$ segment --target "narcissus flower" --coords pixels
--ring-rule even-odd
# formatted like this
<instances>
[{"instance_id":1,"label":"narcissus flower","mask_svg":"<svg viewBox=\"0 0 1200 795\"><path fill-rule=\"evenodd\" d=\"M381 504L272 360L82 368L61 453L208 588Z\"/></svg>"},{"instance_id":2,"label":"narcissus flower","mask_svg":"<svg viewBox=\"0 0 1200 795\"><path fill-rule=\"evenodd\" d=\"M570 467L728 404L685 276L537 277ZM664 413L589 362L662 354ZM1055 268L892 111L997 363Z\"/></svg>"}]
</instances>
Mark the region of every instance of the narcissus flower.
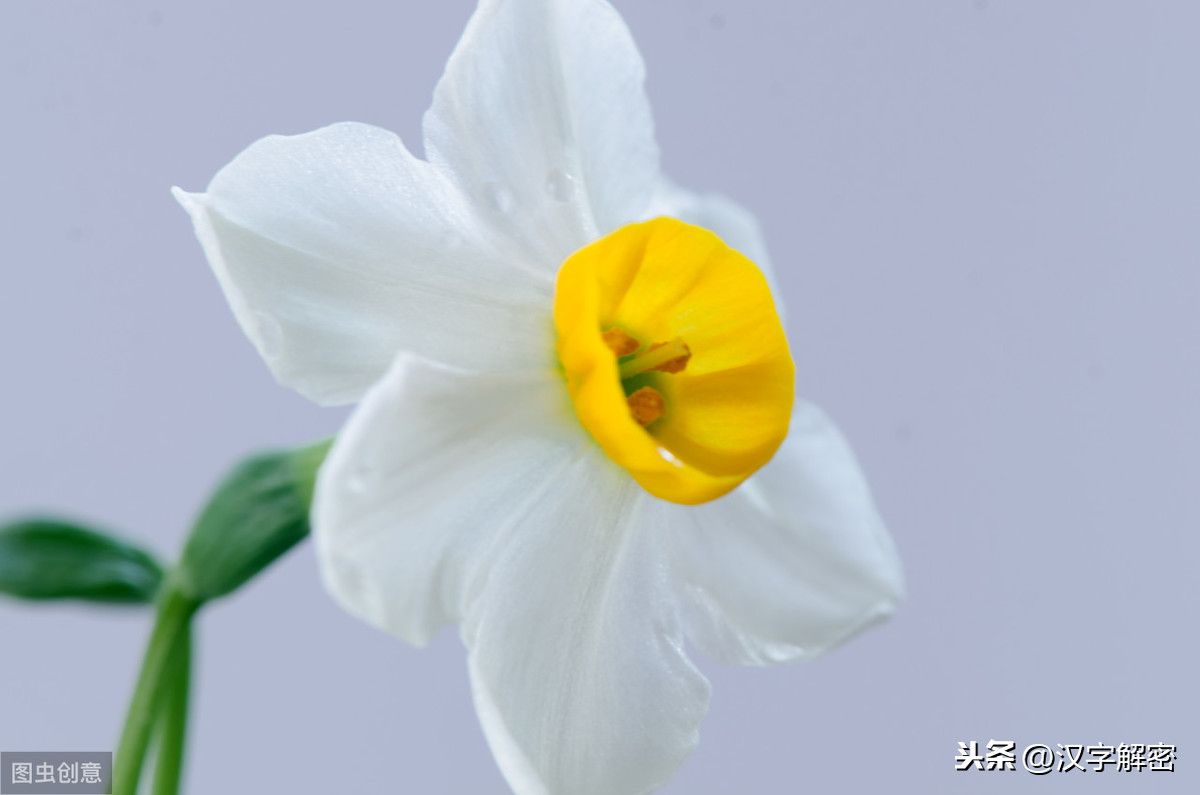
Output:
<instances>
[{"instance_id":1,"label":"narcissus flower","mask_svg":"<svg viewBox=\"0 0 1200 795\"><path fill-rule=\"evenodd\" d=\"M219 172L204 195L178 192L237 318L279 381L322 404L359 403L321 470L312 511L321 571L330 593L353 614L414 644L424 644L446 623L461 622L477 711L499 765L514 791L560 795L643 794L669 780L695 743L710 689L685 652L685 640L720 660L759 665L812 657L891 613L902 590L900 566L850 450L822 412L793 398L793 366L755 220L726 199L687 195L661 176L640 57L619 15L604 0L482 0L449 62L424 121L425 160L412 156L394 134L364 124L339 124L300 136L263 138Z\"/></svg>"}]
</instances>

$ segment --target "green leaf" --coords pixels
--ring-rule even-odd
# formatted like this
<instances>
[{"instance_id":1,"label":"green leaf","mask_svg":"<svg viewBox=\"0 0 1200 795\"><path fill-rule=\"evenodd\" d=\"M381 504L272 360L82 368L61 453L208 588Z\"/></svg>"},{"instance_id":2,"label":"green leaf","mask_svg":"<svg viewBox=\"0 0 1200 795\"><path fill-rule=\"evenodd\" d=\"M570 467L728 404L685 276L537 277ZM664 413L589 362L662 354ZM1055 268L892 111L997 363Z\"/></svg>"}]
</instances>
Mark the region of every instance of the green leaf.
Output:
<instances>
[{"instance_id":1,"label":"green leaf","mask_svg":"<svg viewBox=\"0 0 1200 795\"><path fill-rule=\"evenodd\" d=\"M183 553L177 573L177 587L198 600L206 601L231 593L289 550L309 533L308 514L317 470L333 440L326 440L304 448L255 455L239 463L220 484L194 526Z\"/></svg>"},{"instance_id":2,"label":"green leaf","mask_svg":"<svg viewBox=\"0 0 1200 795\"><path fill-rule=\"evenodd\" d=\"M163 569L150 554L126 541L64 521L48 519L31 519L0 526L0 592L31 600L72 599L110 603L152 603L163 579Z\"/></svg>"}]
</instances>

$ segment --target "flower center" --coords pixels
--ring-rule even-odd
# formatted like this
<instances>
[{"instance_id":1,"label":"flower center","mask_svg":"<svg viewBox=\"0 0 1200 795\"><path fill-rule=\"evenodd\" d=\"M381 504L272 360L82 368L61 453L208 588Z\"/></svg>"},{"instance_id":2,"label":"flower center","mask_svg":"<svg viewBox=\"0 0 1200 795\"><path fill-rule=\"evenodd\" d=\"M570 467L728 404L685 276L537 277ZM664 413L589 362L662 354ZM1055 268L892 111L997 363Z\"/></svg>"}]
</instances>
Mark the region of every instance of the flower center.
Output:
<instances>
[{"instance_id":1,"label":"flower center","mask_svg":"<svg viewBox=\"0 0 1200 795\"><path fill-rule=\"evenodd\" d=\"M625 358L617 370L624 385L636 376L652 371L676 373L684 370L691 355L690 349L681 339L677 338L668 343L655 343L638 353L642 346L640 342L621 329L612 328L602 334L603 341L618 358ZM632 418L640 425L644 427L665 415L666 405L665 400L657 390L649 386L643 386L632 391L627 389L628 396L627 400Z\"/></svg>"},{"instance_id":2,"label":"flower center","mask_svg":"<svg viewBox=\"0 0 1200 795\"><path fill-rule=\"evenodd\" d=\"M655 343L629 361L622 363L619 368L620 377L624 380L648 371L656 370L668 373L676 373L684 370L691 355L690 349L679 337L667 343Z\"/></svg>"},{"instance_id":3,"label":"flower center","mask_svg":"<svg viewBox=\"0 0 1200 795\"><path fill-rule=\"evenodd\" d=\"M554 307L558 353L578 418L613 461L624 467L650 494L685 505L706 502L727 493L769 460L785 437L793 403L794 367L767 282L756 266L709 231L672 219L661 218L626 226L574 253L558 273Z\"/></svg>"}]
</instances>

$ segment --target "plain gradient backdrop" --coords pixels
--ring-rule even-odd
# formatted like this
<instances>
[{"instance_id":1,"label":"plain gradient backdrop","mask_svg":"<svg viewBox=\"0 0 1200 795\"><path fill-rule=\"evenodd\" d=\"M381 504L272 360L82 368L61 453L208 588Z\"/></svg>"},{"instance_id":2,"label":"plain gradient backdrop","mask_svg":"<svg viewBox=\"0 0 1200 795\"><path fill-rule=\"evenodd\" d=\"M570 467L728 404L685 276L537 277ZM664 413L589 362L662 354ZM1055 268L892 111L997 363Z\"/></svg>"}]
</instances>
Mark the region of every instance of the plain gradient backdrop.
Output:
<instances>
[{"instance_id":1,"label":"plain gradient backdrop","mask_svg":"<svg viewBox=\"0 0 1200 795\"><path fill-rule=\"evenodd\" d=\"M644 54L666 172L688 188L723 191L758 213L779 272L803 394L824 406L854 443L906 564L910 595L897 618L814 663L762 670L702 664L715 689L699 748L664 793L1200 792L1196 625L1200 450L1200 5L1190 0L616 0ZM336 432L346 411L319 409L276 384L234 322L169 186L197 190L255 138L357 119L395 130L419 153L419 119L474 2L200 2L4 0L0 4L0 439L0 516L42 508L99 521L171 557L211 485L238 456L265 446L298 444ZM419 652L344 615L322 592L308 544L203 616L190 763L191 793L498 793L506 791L473 716L461 643L451 630ZM149 628L146 612L0 602L0 749L111 749ZM1180 746L1176 774L953 772L958 741L1037 743L1170 743Z\"/></svg>"}]
</instances>

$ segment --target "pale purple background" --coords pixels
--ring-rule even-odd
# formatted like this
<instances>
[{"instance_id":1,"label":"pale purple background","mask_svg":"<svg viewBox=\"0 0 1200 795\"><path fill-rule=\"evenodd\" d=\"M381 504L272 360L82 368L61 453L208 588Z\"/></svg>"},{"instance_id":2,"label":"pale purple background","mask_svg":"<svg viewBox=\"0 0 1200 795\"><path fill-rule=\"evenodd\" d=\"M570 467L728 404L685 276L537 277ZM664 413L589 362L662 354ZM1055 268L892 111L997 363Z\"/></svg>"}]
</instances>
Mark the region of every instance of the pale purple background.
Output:
<instances>
[{"instance_id":1,"label":"pale purple background","mask_svg":"<svg viewBox=\"0 0 1200 795\"><path fill-rule=\"evenodd\" d=\"M894 621L813 664L758 670L703 664L715 687L700 746L665 793L914 792L1198 792L1196 585L1200 427L1200 6L1189 0L918 1L617 0L645 56L666 170L687 187L726 191L762 218L785 295L802 390L839 420L860 455L907 566L910 597ZM233 321L169 186L203 189L214 172L255 138L357 119L395 129L417 149L420 116L473 2L285 3L4 0L0 5L0 236L5 254L0 289L0 515L40 507L95 518L172 555L211 484L237 456L263 446L300 443L335 432L345 412L318 409L275 384ZM505 791L471 709L461 644L451 630L420 652L348 618L323 595L307 545L241 593L204 614L190 772L191 793L338 792L484 793ZM148 630L146 613L0 603L0 749L110 749ZM1034 743L1177 743L1177 774L952 773L958 740Z\"/></svg>"}]
</instances>

